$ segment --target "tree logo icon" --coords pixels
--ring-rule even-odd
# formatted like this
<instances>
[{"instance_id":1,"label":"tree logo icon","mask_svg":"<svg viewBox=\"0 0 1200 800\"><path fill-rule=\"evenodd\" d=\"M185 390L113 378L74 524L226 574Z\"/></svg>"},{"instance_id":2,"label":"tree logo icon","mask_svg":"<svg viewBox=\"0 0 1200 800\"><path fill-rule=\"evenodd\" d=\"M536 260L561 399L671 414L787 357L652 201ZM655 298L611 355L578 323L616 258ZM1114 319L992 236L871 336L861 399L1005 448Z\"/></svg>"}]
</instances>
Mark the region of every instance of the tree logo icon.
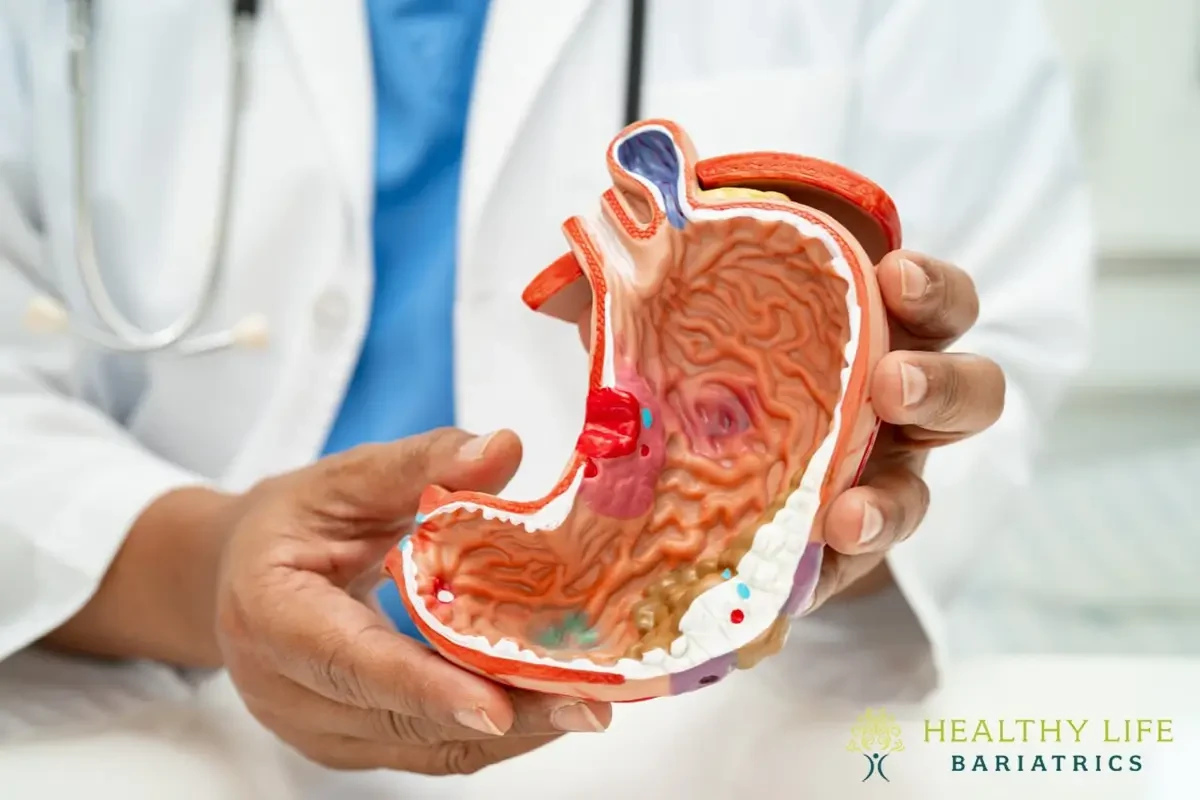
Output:
<instances>
[{"instance_id":1,"label":"tree logo icon","mask_svg":"<svg viewBox=\"0 0 1200 800\"><path fill-rule=\"evenodd\" d=\"M888 755L904 750L901 729L895 718L885 710L868 708L857 720L851 731L851 739L846 749L851 752L860 752L868 762L868 770L863 782L877 776L886 782L890 782L884 771L884 762Z\"/></svg>"}]
</instances>

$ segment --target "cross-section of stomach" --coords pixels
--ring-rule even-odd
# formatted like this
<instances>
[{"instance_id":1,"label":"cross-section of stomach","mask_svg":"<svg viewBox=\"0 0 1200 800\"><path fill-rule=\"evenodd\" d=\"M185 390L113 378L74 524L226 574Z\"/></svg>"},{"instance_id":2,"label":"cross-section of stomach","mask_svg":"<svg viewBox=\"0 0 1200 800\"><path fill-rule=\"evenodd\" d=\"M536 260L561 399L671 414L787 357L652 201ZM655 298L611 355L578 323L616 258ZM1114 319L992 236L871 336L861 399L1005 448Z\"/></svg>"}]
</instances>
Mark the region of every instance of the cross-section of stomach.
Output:
<instances>
[{"instance_id":1,"label":"cross-section of stomach","mask_svg":"<svg viewBox=\"0 0 1200 800\"><path fill-rule=\"evenodd\" d=\"M387 566L414 621L433 646L449 660L513 686L598 700L634 701L706 687L780 649L793 616L804 611L813 596L825 551L819 533L824 508L857 480L878 426L867 393L869 373L887 348L887 326L871 264L899 245L899 224L891 200L869 180L835 165L793 155L757 152L698 162L686 134L671 121L651 120L631 125L612 142L607 159L613 182L593 215L573 217L563 226L571 250L534 278L523 296L532 310L577 323L590 311L590 381L584 427L559 482L537 501L514 502L476 493L427 489L414 530L388 558Z\"/></svg>"}]
</instances>

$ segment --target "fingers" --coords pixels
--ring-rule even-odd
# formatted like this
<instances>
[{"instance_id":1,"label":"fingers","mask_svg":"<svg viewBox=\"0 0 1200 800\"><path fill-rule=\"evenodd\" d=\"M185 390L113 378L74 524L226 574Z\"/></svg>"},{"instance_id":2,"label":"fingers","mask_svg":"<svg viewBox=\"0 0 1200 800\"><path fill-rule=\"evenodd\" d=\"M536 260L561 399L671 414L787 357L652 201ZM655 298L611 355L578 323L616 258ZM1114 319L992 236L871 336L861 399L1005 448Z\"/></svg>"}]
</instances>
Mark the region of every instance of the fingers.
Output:
<instances>
[{"instance_id":1,"label":"fingers","mask_svg":"<svg viewBox=\"0 0 1200 800\"><path fill-rule=\"evenodd\" d=\"M514 690L509 693L514 709L514 721L509 733L513 735L541 735L564 732L601 732L607 729L612 719L612 706L607 703L579 700L575 698Z\"/></svg>"},{"instance_id":2,"label":"fingers","mask_svg":"<svg viewBox=\"0 0 1200 800\"><path fill-rule=\"evenodd\" d=\"M989 359L974 355L894 351L881 359L872 377L871 403L879 417L887 423L905 427L905 434L910 438L933 441L958 439L981 432L995 423L1003 411L1005 398L1005 377L1000 367ZM925 436L917 428L929 432Z\"/></svg>"},{"instance_id":3,"label":"fingers","mask_svg":"<svg viewBox=\"0 0 1200 800\"><path fill-rule=\"evenodd\" d=\"M232 632L243 643L230 648L234 654L251 653L266 664L227 664L236 681L253 674L279 674L336 702L364 709L381 709L451 727L465 727L495 736L512 728L515 711L506 693L495 684L455 666L417 642L388 630L374 612L314 574L284 570L267 578L281 584L222 605L219 629Z\"/></svg>"},{"instance_id":4,"label":"fingers","mask_svg":"<svg viewBox=\"0 0 1200 800\"><path fill-rule=\"evenodd\" d=\"M462 726L444 726L419 717L407 716L398 712L379 708L361 708L350 706L316 693L293 681L273 675L264 687L243 684L242 695L248 708L257 719L272 730L292 730L306 734L330 734L358 740L395 744L417 744L431 746L447 741L495 738L495 734L487 733Z\"/></svg>"},{"instance_id":5,"label":"fingers","mask_svg":"<svg viewBox=\"0 0 1200 800\"><path fill-rule=\"evenodd\" d=\"M877 267L876 276L892 326L892 349L941 350L968 331L976 322L979 311L979 302L973 281L966 272L953 265L910 251L896 251L885 257Z\"/></svg>"},{"instance_id":6,"label":"fingers","mask_svg":"<svg viewBox=\"0 0 1200 800\"><path fill-rule=\"evenodd\" d=\"M420 495L428 485L436 484L452 491L469 490L496 493L504 487L515 473L522 456L521 442L514 432L504 430L478 437L455 428L445 428L389 443L363 445L320 462L311 479L319 498L313 505L324 513L342 518L396 519L415 515Z\"/></svg>"},{"instance_id":7,"label":"fingers","mask_svg":"<svg viewBox=\"0 0 1200 800\"><path fill-rule=\"evenodd\" d=\"M981 356L940 353L974 325L979 315L979 300L972 278L957 266L910 251L895 251L882 259L875 271L888 318L892 351L880 361L871 378L871 404L891 437L890 457L881 457L885 448L876 448L863 483L835 498L823 520L823 535L831 551L824 561L813 608L880 568L887 550L913 534L928 510L929 489L919 475L925 451L912 444L939 445L978 433L996 422L1004 408L1005 377L997 364Z\"/></svg>"},{"instance_id":8,"label":"fingers","mask_svg":"<svg viewBox=\"0 0 1200 800\"><path fill-rule=\"evenodd\" d=\"M902 460L871 475L866 483L848 490L833 501L824 522L824 538L829 547L841 553L849 555L884 552L913 533L924 517L929 505L929 490L923 480L913 471L910 460Z\"/></svg>"},{"instance_id":9,"label":"fingers","mask_svg":"<svg viewBox=\"0 0 1200 800\"><path fill-rule=\"evenodd\" d=\"M391 744L353 739L348 737L285 732L280 736L309 759L330 768L344 770L387 769L429 775L465 775L477 772L485 767L522 755L545 745L558 737L505 737L482 741L461 741L445 742L434 746Z\"/></svg>"},{"instance_id":10,"label":"fingers","mask_svg":"<svg viewBox=\"0 0 1200 800\"><path fill-rule=\"evenodd\" d=\"M354 739L394 744L420 744L431 746L449 741L491 739L497 735L460 725L444 726L429 720L379 708L360 708L349 706L313 692L293 681L274 677L260 686L243 686L243 697L252 714L271 729L288 728L320 734L334 734ZM513 691L514 722L505 736L552 736L568 732L602 732L611 721L611 705L600 703L589 703L573 698Z\"/></svg>"}]
</instances>

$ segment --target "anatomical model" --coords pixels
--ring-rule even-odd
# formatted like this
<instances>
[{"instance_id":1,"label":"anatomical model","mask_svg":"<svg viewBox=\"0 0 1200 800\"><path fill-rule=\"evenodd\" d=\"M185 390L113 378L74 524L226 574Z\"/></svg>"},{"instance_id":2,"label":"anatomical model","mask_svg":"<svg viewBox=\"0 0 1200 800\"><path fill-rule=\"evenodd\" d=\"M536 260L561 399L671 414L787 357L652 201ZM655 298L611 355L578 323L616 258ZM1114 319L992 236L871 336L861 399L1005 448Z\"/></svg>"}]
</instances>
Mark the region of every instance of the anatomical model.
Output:
<instances>
[{"instance_id":1,"label":"anatomical model","mask_svg":"<svg viewBox=\"0 0 1200 800\"><path fill-rule=\"evenodd\" d=\"M900 243L899 221L890 198L870 181L833 164L775 152L733 155L698 162L689 138L673 123L652 119L631 125L611 143L607 160L613 183L593 215L573 217L563 225L571 250L534 278L523 297L531 309L574 323L591 307L590 382L584 428L560 481L540 501L520 502L432 487L423 495L416 528L386 560L407 610L433 647L451 661L511 686L605 701L633 701L694 690L756 663L782 647L791 617L810 605L822 560L821 515L833 498L856 482L879 425L867 399L868 375L887 348L887 328L872 265Z\"/></svg>"}]
</instances>

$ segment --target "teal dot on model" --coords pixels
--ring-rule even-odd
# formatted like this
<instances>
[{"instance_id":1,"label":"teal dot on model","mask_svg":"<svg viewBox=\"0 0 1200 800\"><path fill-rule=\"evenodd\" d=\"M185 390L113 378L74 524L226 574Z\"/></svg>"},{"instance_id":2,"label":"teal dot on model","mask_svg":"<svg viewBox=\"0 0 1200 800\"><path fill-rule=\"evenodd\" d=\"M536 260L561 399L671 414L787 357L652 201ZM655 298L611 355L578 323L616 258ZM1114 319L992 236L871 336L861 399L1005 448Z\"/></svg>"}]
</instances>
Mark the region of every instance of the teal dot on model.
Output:
<instances>
[{"instance_id":1,"label":"teal dot on model","mask_svg":"<svg viewBox=\"0 0 1200 800\"><path fill-rule=\"evenodd\" d=\"M750 596L750 590L748 586L743 583L739 583L737 587L737 592L739 596L743 599L748 599Z\"/></svg>"},{"instance_id":2,"label":"teal dot on model","mask_svg":"<svg viewBox=\"0 0 1200 800\"><path fill-rule=\"evenodd\" d=\"M726 568L721 574L723 579L728 580L732 577L732 573L730 569Z\"/></svg>"},{"instance_id":3,"label":"teal dot on model","mask_svg":"<svg viewBox=\"0 0 1200 800\"><path fill-rule=\"evenodd\" d=\"M641 411L642 426L647 429L653 426L653 417L649 408L643 407Z\"/></svg>"}]
</instances>

